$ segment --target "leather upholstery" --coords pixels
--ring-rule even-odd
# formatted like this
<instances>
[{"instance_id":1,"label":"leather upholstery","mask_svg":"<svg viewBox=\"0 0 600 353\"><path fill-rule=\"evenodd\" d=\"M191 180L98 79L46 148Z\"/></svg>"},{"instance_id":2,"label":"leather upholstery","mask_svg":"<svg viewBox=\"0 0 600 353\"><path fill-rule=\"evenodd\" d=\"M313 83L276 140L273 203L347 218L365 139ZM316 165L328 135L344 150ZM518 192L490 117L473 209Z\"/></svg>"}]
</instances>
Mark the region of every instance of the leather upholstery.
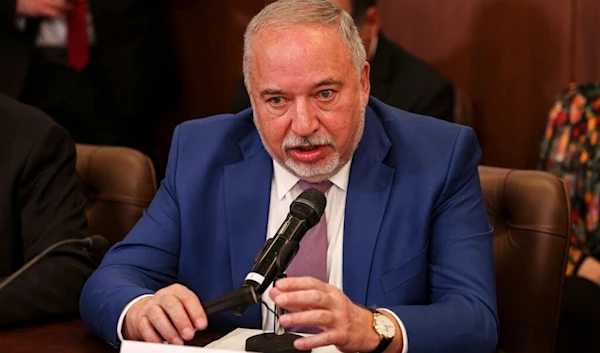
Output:
<instances>
[{"instance_id":1,"label":"leather upholstery","mask_svg":"<svg viewBox=\"0 0 600 353\"><path fill-rule=\"evenodd\" d=\"M136 150L122 147L100 146L77 144L77 159L76 168L80 177L79 184L79 189L86 199L86 214L91 234L99 234L107 238L111 245L123 239L137 222L154 197L157 188L155 171L152 162L147 156Z\"/></svg>"},{"instance_id":2,"label":"leather upholstery","mask_svg":"<svg viewBox=\"0 0 600 353\"><path fill-rule=\"evenodd\" d=\"M479 170L482 188L490 221L494 229L494 253L496 266L498 306L500 325L500 333L498 347L499 352L514 353L553 353L560 305L563 278L566 264L570 230L570 210L567 191L563 182L555 176L541 171L514 170L481 166Z\"/></svg>"}]
</instances>

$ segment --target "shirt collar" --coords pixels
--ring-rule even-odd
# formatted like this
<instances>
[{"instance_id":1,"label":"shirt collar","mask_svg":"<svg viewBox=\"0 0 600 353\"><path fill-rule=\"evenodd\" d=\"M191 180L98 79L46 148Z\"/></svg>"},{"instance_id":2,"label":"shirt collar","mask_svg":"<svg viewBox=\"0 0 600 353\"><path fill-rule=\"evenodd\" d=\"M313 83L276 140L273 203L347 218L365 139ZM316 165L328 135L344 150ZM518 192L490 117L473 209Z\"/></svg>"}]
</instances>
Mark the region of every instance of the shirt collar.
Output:
<instances>
[{"instance_id":1,"label":"shirt collar","mask_svg":"<svg viewBox=\"0 0 600 353\"><path fill-rule=\"evenodd\" d=\"M275 185L278 199L282 200L287 193L297 184L300 179L273 159L273 165ZM338 172L329 179L332 183L334 185L344 191L347 191L349 179L350 168L352 161L352 157Z\"/></svg>"}]
</instances>

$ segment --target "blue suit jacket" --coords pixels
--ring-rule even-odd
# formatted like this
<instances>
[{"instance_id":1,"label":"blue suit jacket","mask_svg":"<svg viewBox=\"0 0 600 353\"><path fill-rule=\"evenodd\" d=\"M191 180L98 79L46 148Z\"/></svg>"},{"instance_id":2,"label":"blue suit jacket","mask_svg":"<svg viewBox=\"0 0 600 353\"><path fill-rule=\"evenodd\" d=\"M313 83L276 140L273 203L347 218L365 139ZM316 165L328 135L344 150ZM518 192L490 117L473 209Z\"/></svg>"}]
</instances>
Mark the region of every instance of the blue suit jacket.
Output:
<instances>
[{"instance_id":1,"label":"blue suit jacket","mask_svg":"<svg viewBox=\"0 0 600 353\"><path fill-rule=\"evenodd\" d=\"M345 213L343 260L343 290L354 303L390 308L401 318L407 330L410 352L492 352L497 342L497 318L492 238L477 172L480 150L474 133L470 128L397 110L371 97L366 116L364 135L353 157ZM175 129L166 176L151 205L129 235L109 251L99 268L88 281L82 293L80 307L83 320L94 332L110 342L117 343L116 327L119 315L130 300L177 282L187 286L205 301L240 287L266 237L272 174L272 159L265 150L253 124L251 109L235 115L223 115L183 123ZM239 327L261 328L260 305L253 305L240 318L227 313L209 317L209 326L223 330Z\"/></svg>"}]
</instances>

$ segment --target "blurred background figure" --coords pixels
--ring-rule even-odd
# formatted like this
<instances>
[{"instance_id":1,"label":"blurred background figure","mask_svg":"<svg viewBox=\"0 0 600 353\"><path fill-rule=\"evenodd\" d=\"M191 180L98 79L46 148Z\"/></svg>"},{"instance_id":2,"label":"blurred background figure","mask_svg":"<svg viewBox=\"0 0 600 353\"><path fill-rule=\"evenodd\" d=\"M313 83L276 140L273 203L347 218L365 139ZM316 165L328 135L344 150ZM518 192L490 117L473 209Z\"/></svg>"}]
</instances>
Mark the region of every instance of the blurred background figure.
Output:
<instances>
[{"instance_id":1,"label":"blurred background figure","mask_svg":"<svg viewBox=\"0 0 600 353\"><path fill-rule=\"evenodd\" d=\"M598 142L600 130L600 81L582 84L572 84L557 97L550 112L543 141L541 147L538 168L555 174L564 179L570 194L572 226L571 244L565 278L557 340L557 353L574 353L599 352L600 348L596 338L600 327L600 260L600 155L600 146Z\"/></svg>"},{"instance_id":2,"label":"blurred background figure","mask_svg":"<svg viewBox=\"0 0 600 353\"><path fill-rule=\"evenodd\" d=\"M151 155L154 119L166 113L180 96L180 92L175 62L162 19L162 1L154 0L10 0L0 5L0 91L44 111L70 132L77 143L129 146Z\"/></svg>"},{"instance_id":3,"label":"blurred background figure","mask_svg":"<svg viewBox=\"0 0 600 353\"><path fill-rule=\"evenodd\" d=\"M82 239L89 235L84 211L85 201L77 189L78 177L75 167L76 157L75 146L68 132L39 110L21 103L0 93L0 283L26 263L55 243L68 239ZM78 302L81 289L103 255L84 250L81 246L63 246L27 270L0 291L0 329L38 324L63 319L79 317Z\"/></svg>"},{"instance_id":4,"label":"blurred background figure","mask_svg":"<svg viewBox=\"0 0 600 353\"><path fill-rule=\"evenodd\" d=\"M385 37L381 30L381 18L377 0L331 0L353 17L365 46L371 67L370 79L371 85L371 95L392 106L415 113L434 117L453 122L454 100L455 92L452 84L445 78L422 61L407 52L398 45ZM251 106L248 95L242 81L237 91L232 108L232 112L238 112Z\"/></svg>"}]
</instances>

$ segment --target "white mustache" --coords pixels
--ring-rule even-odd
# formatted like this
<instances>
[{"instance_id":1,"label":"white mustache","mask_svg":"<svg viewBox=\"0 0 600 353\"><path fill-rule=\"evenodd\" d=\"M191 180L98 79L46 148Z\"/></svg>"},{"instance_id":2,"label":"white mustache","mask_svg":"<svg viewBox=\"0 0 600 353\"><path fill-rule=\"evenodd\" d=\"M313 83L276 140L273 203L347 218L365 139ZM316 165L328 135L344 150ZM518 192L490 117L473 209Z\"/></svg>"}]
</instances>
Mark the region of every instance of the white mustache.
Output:
<instances>
[{"instance_id":1,"label":"white mustache","mask_svg":"<svg viewBox=\"0 0 600 353\"><path fill-rule=\"evenodd\" d=\"M283 151L290 149L297 148L302 146L313 145L329 145L335 148L335 142L330 136L320 135L318 136L316 135L304 137L294 135L285 138L281 146Z\"/></svg>"}]
</instances>

